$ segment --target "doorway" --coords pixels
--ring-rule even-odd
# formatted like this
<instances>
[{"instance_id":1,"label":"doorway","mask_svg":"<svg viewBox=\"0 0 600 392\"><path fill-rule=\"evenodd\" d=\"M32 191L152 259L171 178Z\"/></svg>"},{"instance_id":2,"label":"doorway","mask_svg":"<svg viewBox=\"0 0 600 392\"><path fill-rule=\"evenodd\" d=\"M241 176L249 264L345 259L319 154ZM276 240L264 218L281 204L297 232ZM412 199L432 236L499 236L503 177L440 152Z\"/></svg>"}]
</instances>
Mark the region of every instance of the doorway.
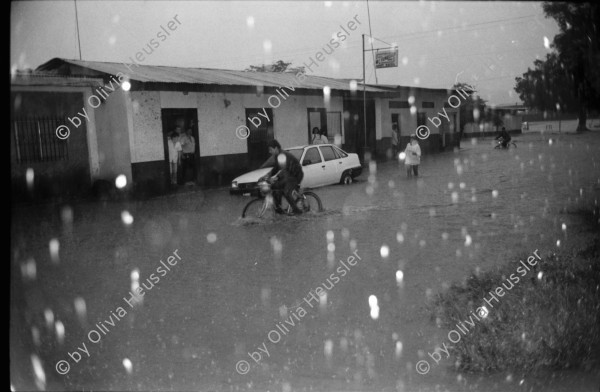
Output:
<instances>
[{"instance_id":1,"label":"doorway","mask_svg":"<svg viewBox=\"0 0 600 392\"><path fill-rule=\"evenodd\" d=\"M250 131L250 133L247 139L248 163L248 167L253 168L262 165L268 158L268 153L267 142L274 139L273 119L273 112L271 108L247 108L245 112L246 116L246 125ZM258 125L248 119L253 117L253 121L259 120L260 121ZM264 118L265 112L268 119Z\"/></svg>"},{"instance_id":2,"label":"doorway","mask_svg":"<svg viewBox=\"0 0 600 392\"><path fill-rule=\"evenodd\" d=\"M364 163L364 155L365 151L374 154L376 147L375 120L375 105L373 100L367 100L366 105L366 122L367 126L366 131L366 147L365 144L365 132L363 112L363 99L353 99L345 98L343 102L344 112L344 125L345 137L344 150L357 153Z\"/></svg>"},{"instance_id":3,"label":"doorway","mask_svg":"<svg viewBox=\"0 0 600 392\"><path fill-rule=\"evenodd\" d=\"M189 153L193 154L190 161L183 162L177 171L177 185L183 185L187 182L196 184L200 170L199 138L198 131L198 120L197 109L183 109L161 109L163 136L163 141L165 157L166 174L165 181L168 186L171 182L168 142L168 135L176 130L175 129L179 127L183 133L191 129L193 140L193 150L188 150Z\"/></svg>"}]
</instances>

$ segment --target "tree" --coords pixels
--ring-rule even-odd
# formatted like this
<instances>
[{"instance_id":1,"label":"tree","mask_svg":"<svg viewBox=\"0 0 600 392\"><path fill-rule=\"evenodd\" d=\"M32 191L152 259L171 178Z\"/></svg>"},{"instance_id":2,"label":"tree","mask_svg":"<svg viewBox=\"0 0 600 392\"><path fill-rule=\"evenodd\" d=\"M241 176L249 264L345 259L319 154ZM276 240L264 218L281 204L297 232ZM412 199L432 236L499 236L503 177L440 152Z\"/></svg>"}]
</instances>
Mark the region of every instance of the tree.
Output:
<instances>
[{"instance_id":1,"label":"tree","mask_svg":"<svg viewBox=\"0 0 600 392\"><path fill-rule=\"evenodd\" d=\"M472 93L461 104L459 109L460 115L460 121L459 130L462 137L466 123L478 123L482 120L485 120L486 106L486 101L478 96L476 88L466 83L458 82L453 86L453 90L463 90L468 93Z\"/></svg>"},{"instance_id":2,"label":"tree","mask_svg":"<svg viewBox=\"0 0 600 392\"><path fill-rule=\"evenodd\" d=\"M560 61L557 53L548 53L545 60L534 60L534 69L528 68L528 71L524 73L522 77L515 78L516 83L515 90L526 106L544 111L556 112L559 111L569 111L573 112L577 111L579 104L573 90L573 80L571 76Z\"/></svg>"},{"instance_id":3,"label":"tree","mask_svg":"<svg viewBox=\"0 0 600 392\"><path fill-rule=\"evenodd\" d=\"M559 25L560 31L554 38L551 46L558 53L548 55L545 61L536 60L534 64L534 70L529 69L522 77L516 79L517 84L515 89L524 101L541 110L549 110L554 103L554 111L563 107L578 111L578 133L586 129L587 111L600 109L600 46L598 23L600 19L600 7L595 3L561 3L545 2L542 7L546 16L555 19Z\"/></svg>"},{"instance_id":4,"label":"tree","mask_svg":"<svg viewBox=\"0 0 600 392\"><path fill-rule=\"evenodd\" d=\"M305 67L296 67L294 68L290 67L291 62L286 62L282 60L279 60L269 65L264 64L260 65L251 65L244 71L253 72L276 72L283 73L281 72L305 73Z\"/></svg>"}]
</instances>

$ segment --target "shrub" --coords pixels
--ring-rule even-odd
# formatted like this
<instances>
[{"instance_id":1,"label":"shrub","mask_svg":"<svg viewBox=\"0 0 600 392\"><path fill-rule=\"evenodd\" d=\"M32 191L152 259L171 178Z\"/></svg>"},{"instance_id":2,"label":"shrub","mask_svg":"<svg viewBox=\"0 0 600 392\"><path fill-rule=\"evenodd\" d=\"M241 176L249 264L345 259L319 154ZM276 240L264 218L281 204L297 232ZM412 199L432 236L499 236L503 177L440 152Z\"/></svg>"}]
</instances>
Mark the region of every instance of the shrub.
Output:
<instances>
[{"instance_id":1,"label":"shrub","mask_svg":"<svg viewBox=\"0 0 600 392\"><path fill-rule=\"evenodd\" d=\"M521 260L525 261L528 255L523 255L493 271L473 274L460 284L454 284L445 292L438 295L433 302L432 311L440 327L457 330L457 324L464 326L468 330L452 348L457 359L456 366L459 370L500 371L517 369L527 371L545 368L597 367L600 362L600 239L596 236L588 246L577 251L563 251L546 255L541 252L542 258L524 277L516 273ZM498 302L491 300L491 292L505 283L512 273L521 278L509 291L504 288L505 296L498 297ZM597 210L585 222L592 225L596 234L599 230ZM476 309L484 306L489 310L487 317L476 319ZM484 298L488 299L493 307L484 302ZM472 320L471 324L465 324L464 320Z\"/></svg>"}]
</instances>

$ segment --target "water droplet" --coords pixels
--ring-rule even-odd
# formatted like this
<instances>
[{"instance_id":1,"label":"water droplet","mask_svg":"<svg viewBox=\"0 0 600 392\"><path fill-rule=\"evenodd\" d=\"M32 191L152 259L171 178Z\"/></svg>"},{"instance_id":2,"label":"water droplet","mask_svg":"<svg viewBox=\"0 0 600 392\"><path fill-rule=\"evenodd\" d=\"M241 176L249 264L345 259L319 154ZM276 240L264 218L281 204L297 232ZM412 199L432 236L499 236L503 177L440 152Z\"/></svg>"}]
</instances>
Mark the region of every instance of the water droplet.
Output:
<instances>
[{"instance_id":1,"label":"water droplet","mask_svg":"<svg viewBox=\"0 0 600 392\"><path fill-rule=\"evenodd\" d=\"M46 326L50 329L52 329L54 325L54 314L52 310L48 308L47 307L44 311L44 317L46 322Z\"/></svg>"},{"instance_id":2,"label":"water droplet","mask_svg":"<svg viewBox=\"0 0 600 392\"><path fill-rule=\"evenodd\" d=\"M498 193L499 193L497 190L493 190L492 192L492 196L493 198L497 198L498 197Z\"/></svg>"},{"instance_id":3,"label":"water droplet","mask_svg":"<svg viewBox=\"0 0 600 392\"><path fill-rule=\"evenodd\" d=\"M30 168L29 167L26 171L26 180L27 186L29 190L32 190L34 185L34 169Z\"/></svg>"},{"instance_id":4,"label":"water droplet","mask_svg":"<svg viewBox=\"0 0 600 392\"><path fill-rule=\"evenodd\" d=\"M544 47L549 50L550 50L550 41L545 35L543 38L544 43Z\"/></svg>"},{"instance_id":5,"label":"water droplet","mask_svg":"<svg viewBox=\"0 0 600 392\"><path fill-rule=\"evenodd\" d=\"M133 216L127 211L125 209L121 214L121 219L124 224L127 225L127 226L132 224L134 220Z\"/></svg>"},{"instance_id":6,"label":"water droplet","mask_svg":"<svg viewBox=\"0 0 600 392\"><path fill-rule=\"evenodd\" d=\"M328 230L326 234L327 243L328 242L333 242L334 240L334 236L335 236L333 231L332 230Z\"/></svg>"},{"instance_id":7,"label":"water droplet","mask_svg":"<svg viewBox=\"0 0 600 392\"><path fill-rule=\"evenodd\" d=\"M396 238L398 243L403 243L404 241L404 236L401 232L397 232Z\"/></svg>"},{"instance_id":8,"label":"water droplet","mask_svg":"<svg viewBox=\"0 0 600 392\"><path fill-rule=\"evenodd\" d=\"M537 275L538 280L541 280L543 276L543 272L541 270Z\"/></svg>"},{"instance_id":9,"label":"water droplet","mask_svg":"<svg viewBox=\"0 0 600 392\"><path fill-rule=\"evenodd\" d=\"M128 374L132 374L132 363L128 358L124 358L126 359L123 359L123 365Z\"/></svg>"},{"instance_id":10,"label":"water droplet","mask_svg":"<svg viewBox=\"0 0 600 392\"><path fill-rule=\"evenodd\" d=\"M401 284L403 281L403 271L399 270L396 273L396 280L398 284Z\"/></svg>"},{"instance_id":11,"label":"water droplet","mask_svg":"<svg viewBox=\"0 0 600 392\"><path fill-rule=\"evenodd\" d=\"M327 339L324 343L324 354L327 359L330 359L332 355L333 347L333 342L331 339Z\"/></svg>"},{"instance_id":12,"label":"water droplet","mask_svg":"<svg viewBox=\"0 0 600 392\"><path fill-rule=\"evenodd\" d=\"M63 323L59 320L58 319L55 323L55 329L57 340L59 344L63 344L65 335L65 329Z\"/></svg>"},{"instance_id":13,"label":"water droplet","mask_svg":"<svg viewBox=\"0 0 600 392\"><path fill-rule=\"evenodd\" d=\"M465 246L470 246L472 243L472 239L470 235L466 235L465 240Z\"/></svg>"},{"instance_id":14,"label":"water droplet","mask_svg":"<svg viewBox=\"0 0 600 392\"><path fill-rule=\"evenodd\" d=\"M120 189L124 188L127 184L127 179L125 175L121 174L122 175L117 176L115 180L115 184L118 189Z\"/></svg>"},{"instance_id":15,"label":"water droplet","mask_svg":"<svg viewBox=\"0 0 600 392\"><path fill-rule=\"evenodd\" d=\"M452 202L453 203L455 204L458 203L459 197L458 193L456 192L452 192L451 196Z\"/></svg>"},{"instance_id":16,"label":"water droplet","mask_svg":"<svg viewBox=\"0 0 600 392\"><path fill-rule=\"evenodd\" d=\"M386 258L389 257L389 247L386 245L382 245L380 249L380 254L382 258Z\"/></svg>"},{"instance_id":17,"label":"water droplet","mask_svg":"<svg viewBox=\"0 0 600 392\"><path fill-rule=\"evenodd\" d=\"M396 344L395 351L395 355L398 360L401 357L402 353L403 345L401 341L397 341Z\"/></svg>"},{"instance_id":18,"label":"water droplet","mask_svg":"<svg viewBox=\"0 0 600 392\"><path fill-rule=\"evenodd\" d=\"M217 240L217 234L212 232L208 234L206 238L209 243L215 243Z\"/></svg>"},{"instance_id":19,"label":"water droplet","mask_svg":"<svg viewBox=\"0 0 600 392\"><path fill-rule=\"evenodd\" d=\"M40 387L41 390L45 390L46 380L45 372L44 372L41 360L39 358L36 354L32 354L31 356L31 360L34 371L37 386Z\"/></svg>"},{"instance_id":20,"label":"water droplet","mask_svg":"<svg viewBox=\"0 0 600 392\"><path fill-rule=\"evenodd\" d=\"M58 239L54 238L50 240L49 245L51 259L53 263L58 263L59 261L59 251L60 245Z\"/></svg>"},{"instance_id":21,"label":"water droplet","mask_svg":"<svg viewBox=\"0 0 600 392\"><path fill-rule=\"evenodd\" d=\"M368 299L369 305L371 307L378 306L378 301L376 296L374 295L370 295Z\"/></svg>"}]
</instances>

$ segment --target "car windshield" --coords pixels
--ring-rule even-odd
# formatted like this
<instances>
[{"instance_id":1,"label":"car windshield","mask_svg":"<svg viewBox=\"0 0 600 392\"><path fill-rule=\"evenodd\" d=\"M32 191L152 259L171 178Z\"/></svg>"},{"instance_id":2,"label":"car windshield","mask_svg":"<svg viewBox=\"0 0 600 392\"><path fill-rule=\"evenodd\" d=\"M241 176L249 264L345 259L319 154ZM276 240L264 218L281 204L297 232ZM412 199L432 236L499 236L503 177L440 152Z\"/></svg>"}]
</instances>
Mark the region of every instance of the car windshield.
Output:
<instances>
[{"instance_id":1,"label":"car windshield","mask_svg":"<svg viewBox=\"0 0 600 392\"><path fill-rule=\"evenodd\" d=\"M291 149L285 150L288 152L292 154L296 159L300 160L304 149L300 148L296 149Z\"/></svg>"}]
</instances>

